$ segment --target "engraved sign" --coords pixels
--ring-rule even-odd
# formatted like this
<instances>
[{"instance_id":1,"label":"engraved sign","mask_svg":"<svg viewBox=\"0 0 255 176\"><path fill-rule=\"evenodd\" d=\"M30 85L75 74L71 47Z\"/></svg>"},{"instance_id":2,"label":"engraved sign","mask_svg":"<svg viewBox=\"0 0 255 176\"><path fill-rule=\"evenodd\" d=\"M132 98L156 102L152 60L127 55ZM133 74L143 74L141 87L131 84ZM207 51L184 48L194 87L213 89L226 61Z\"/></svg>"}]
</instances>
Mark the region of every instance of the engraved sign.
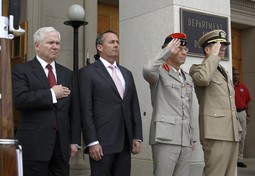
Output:
<instances>
[{"instance_id":1,"label":"engraved sign","mask_svg":"<svg viewBox=\"0 0 255 176\"><path fill-rule=\"evenodd\" d=\"M181 31L187 35L188 43L187 41L187 46L189 49L188 55L197 56L201 57L204 56L202 48L200 48L197 44L198 39L202 36L208 32L213 31L211 30L221 29L225 31L227 35L227 41L228 39L228 19L229 18L220 16L203 13L184 9L180 9L181 17ZM228 48L226 48L225 55L226 59L228 59Z\"/></svg>"}]
</instances>

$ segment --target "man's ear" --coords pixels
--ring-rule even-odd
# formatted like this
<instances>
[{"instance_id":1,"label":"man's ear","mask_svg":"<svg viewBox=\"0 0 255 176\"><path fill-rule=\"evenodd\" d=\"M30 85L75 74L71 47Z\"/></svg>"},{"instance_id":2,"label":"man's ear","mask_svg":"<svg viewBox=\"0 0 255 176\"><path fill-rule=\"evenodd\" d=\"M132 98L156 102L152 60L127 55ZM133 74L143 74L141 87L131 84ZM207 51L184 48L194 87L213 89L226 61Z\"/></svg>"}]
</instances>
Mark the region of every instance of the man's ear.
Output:
<instances>
[{"instance_id":1,"label":"man's ear","mask_svg":"<svg viewBox=\"0 0 255 176\"><path fill-rule=\"evenodd\" d=\"M98 44L97 46L97 50L100 51L102 51L103 47L101 44Z\"/></svg>"},{"instance_id":2,"label":"man's ear","mask_svg":"<svg viewBox=\"0 0 255 176\"><path fill-rule=\"evenodd\" d=\"M35 42L34 45L35 50L38 51L38 49L39 43L37 42Z\"/></svg>"},{"instance_id":3,"label":"man's ear","mask_svg":"<svg viewBox=\"0 0 255 176\"><path fill-rule=\"evenodd\" d=\"M205 47L204 49L205 53L208 53L209 51L209 47Z\"/></svg>"}]
</instances>

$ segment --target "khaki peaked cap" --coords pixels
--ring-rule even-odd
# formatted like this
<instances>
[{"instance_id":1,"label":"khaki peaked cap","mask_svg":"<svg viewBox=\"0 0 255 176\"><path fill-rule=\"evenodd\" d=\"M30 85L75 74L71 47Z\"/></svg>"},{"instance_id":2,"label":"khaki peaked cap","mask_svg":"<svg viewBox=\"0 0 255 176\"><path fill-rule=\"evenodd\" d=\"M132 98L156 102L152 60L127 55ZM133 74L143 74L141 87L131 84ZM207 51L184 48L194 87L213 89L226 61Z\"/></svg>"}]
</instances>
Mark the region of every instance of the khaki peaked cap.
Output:
<instances>
[{"instance_id":1,"label":"khaki peaked cap","mask_svg":"<svg viewBox=\"0 0 255 176\"><path fill-rule=\"evenodd\" d=\"M215 43L219 41L221 43L225 44L225 46L230 45L230 42L227 41L226 36L226 32L222 30L215 30L211 31L202 36L198 41L198 45L203 48L204 48L208 45L212 43Z\"/></svg>"}]
</instances>

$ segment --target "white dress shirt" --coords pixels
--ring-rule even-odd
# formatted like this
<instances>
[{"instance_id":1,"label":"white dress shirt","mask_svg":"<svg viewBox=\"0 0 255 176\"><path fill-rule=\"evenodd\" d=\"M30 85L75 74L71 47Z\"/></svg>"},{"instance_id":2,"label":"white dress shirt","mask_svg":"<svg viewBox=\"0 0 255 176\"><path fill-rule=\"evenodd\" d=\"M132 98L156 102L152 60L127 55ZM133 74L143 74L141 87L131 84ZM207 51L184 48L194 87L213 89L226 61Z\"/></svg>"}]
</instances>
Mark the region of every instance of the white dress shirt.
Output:
<instances>
[{"instance_id":1,"label":"white dress shirt","mask_svg":"<svg viewBox=\"0 0 255 176\"><path fill-rule=\"evenodd\" d=\"M45 67L49 64L47 62L42 59L37 55L36 57L44 70L44 71L46 75L47 78L48 76L48 72L49 72L47 67ZM55 93L52 88L50 89L52 96L53 104L57 103L57 99ZM52 66L52 70L55 76L56 82L57 80L56 71L55 62L52 62L50 65Z\"/></svg>"}]
</instances>

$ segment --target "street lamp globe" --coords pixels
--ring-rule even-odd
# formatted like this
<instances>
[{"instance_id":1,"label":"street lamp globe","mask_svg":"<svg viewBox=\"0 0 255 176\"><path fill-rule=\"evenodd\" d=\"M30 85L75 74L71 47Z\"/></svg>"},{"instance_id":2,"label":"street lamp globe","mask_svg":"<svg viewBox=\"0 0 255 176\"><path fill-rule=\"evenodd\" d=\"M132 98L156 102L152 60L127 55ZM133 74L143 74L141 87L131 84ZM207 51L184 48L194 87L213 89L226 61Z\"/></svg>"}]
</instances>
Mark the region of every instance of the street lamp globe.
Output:
<instances>
[{"instance_id":1,"label":"street lamp globe","mask_svg":"<svg viewBox=\"0 0 255 176\"><path fill-rule=\"evenodd\" d=\"M67 13L69 20L74 21L84 21L85 14L85 10L84 9L81 5L77 4L74 4L70 6L68 10L68 15Z\"/></svg>"}]
</instances>

